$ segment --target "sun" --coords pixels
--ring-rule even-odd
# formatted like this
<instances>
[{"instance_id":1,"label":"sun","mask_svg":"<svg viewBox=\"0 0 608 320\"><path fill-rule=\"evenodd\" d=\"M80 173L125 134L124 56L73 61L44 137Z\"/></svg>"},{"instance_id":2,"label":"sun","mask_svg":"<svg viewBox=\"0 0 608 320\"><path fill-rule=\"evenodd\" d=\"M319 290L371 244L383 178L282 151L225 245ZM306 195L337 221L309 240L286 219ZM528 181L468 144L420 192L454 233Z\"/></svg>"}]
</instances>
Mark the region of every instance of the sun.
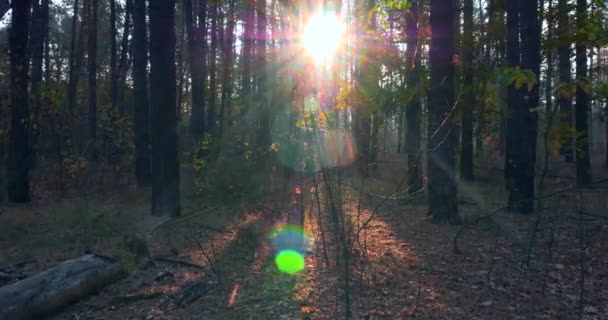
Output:
<instances>
[{"instance_id":1,"label":"sun","mask_svg":"<svg viewBox=\"0 0 608 320\"><path fill-rule=\"evenodd\" d=\"M319 12L310 19L304 30L303 37L303 43L305 48L313 57L316 63L326 62L332 58L336 52L342 37L343 29L343 24L336 15L324 12Z\"/></svg>"}]
</instances>

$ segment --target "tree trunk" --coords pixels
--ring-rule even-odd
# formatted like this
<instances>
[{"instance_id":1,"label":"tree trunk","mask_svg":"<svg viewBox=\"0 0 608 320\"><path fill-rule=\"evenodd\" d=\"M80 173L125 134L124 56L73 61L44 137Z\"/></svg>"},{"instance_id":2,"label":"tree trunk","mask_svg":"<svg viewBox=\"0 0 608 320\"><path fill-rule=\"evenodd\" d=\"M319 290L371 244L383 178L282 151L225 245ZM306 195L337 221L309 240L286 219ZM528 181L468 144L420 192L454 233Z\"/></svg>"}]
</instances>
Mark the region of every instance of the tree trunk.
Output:
<instances>
[{"instance_id":1,"label":"tree trunk","mask_svg":"<svg viewBox=\"0 0 608 320\"><path fill-rule=\"evenodd\" d=\"M552 112L553 108L553 76L554 68L554 50L550 44L546 50L547 66L545 84L546 88L545 93L545 99L546 105L545 112L548 116ZM554 27L553 10L553 0L548 0L548 11L546 15L547 28L547 40L553 41L553 31ZM552 125L548 123L547 125Z\"/></svg>"},{"instance_id":2,"label":"tree trunk","mask_svg":"<svg viewBox=\"0 0 608 320\"><path fill-rule=\"evenodd\" d=\"M473 110L474 106L473 77L473 0L464 0L463 45L464 70L463 79L464 92L463 103L463 112L461 136L461 144L460 173L462 178L467 181L472 181L474 178L474 161L473 138Z\"/></svg>"},{"instance_id":3,"label":"tree trunk","mask_svg":"<svg viewBox=\"0 0 608 320\"><path fill-rule=\"evenodd\" d=\"M30 49L32 61L31 64L32 68L31 75L31 93L33 100L33 105L31 109L32 116L31 118L30 133L32 152L30 156L34 164L37 139L38 135L39 121L39 117L42 106L42 101L41 90L43 71L43 62L45 46L44 47L46 32L48 25L48 8L49 10L48 0L35 0L33 3L30 45Z\"/></svg>"},{"instance_id":4,"label":"tree trunk","mask_svg":"<svg viewBox=\"0 0 608 320\"><path fill-rule=\"evenodd\" d=\"M576 134L576 180L578 186L589 186L592 182L591 173L589 139L590 139L588 122L589 112L589 98L585 88L580 87L582 83L589 83L587 65L587 43L588 40L586 31L587 13L588 5L586 0L577 0L577 31L578 33L576 45L576 76L579 84L576 90L576 105L575 112Z\"/></svg>"},{"instance_id":5,"label":"tree trunk","mask_svg":"<svg viewBox=\"0 0 608 320\"><path fill-rule=\"evenodd\" d=\"M98 45L97 41L98 37L97 33L98 9L98 0L90 0L88 19L88 37L87 41L88 47L88 98L88 112L89 134L89 140L85 146L86 150L85 151L92 160L96 160L97 156L97 54Z\"/></svg>"},{"instance_id":6,"label":"tree trunk","mask_svg":"<svg viewBox=\"0 0 608 320\"><path fill-rule=\"evenodd\" d=\"M150 0L150 80L152 151L152 215L158 216L165 215L180 216L179 172L177 122L175 103L176 99L175 48L175 34L174 30L175 18L175 0Z\"/></svg>"},{"instance_id":7,"label":"tree trunk","mask_svg":"<svg viewBox=\"0 0 608 320\"><path fill-rule=\"evenodd\" d=\"M53 267L15 283L0 288L0 320L13 320L42 318L57 311L66 306L100 290L107 285L117 280L125 274L120 265L105 258L90 254L78 258L65 261Z\"/></svg>"},{"instance_id":8,"label":"tree trunk","mask_svg":"<svg viewBox=\"0 0 608 320\"><path fill-rule=\"evenodd\" d=\"M256 65L257 71L257 96L258 108L260 111L260 127L258 133L258 138L257 145L262 155L266 153L271 142L270 131L270 111L268 107L268 90L266 82L266 74L267 70L266 61L266 53L267 35L266 31L267 27L266 8L267 0L257 0L256 4L257 6L257 44L256 48L257 54L257 61Z\"/></svg>"},{"instance_id":9,"label":"tree trunk","mask_svg":"<svg viewBox=\"0 0 608 320\"><path fill-rule=\"evenodd\" d=\"M11 5L12 13L11 26L9 32L10 60L10 99L11 123L9 131L8 162L7 167L8 189L8 197L11 202L22 203L30 201L29 175L30 155L29 127L30 117L27 88L28 80L28 40L30 21L31 0L12 0Z\"/></svg>"},{"instance_id":10,"label":"tree trunk","mask_svg":"<svg viewBox=\"0 0 608 320\"><path fill-rule=\"evenodd\" d=\"M255 0L244 0L244 5L242 13L243 28L244 28L242 43L243 48L241 56L242 64L241 96L246 100L250 99L249 95L252 93L252 86L251 71L252 59L254 52L254 39L255 17L253 13L255 6Z\"/></svg>"},{"instance_id":11,"label":"tree trunk","mask_svg":"<svg viewBox=\"0 0 608 320\"><path fill-rule=\"evenodd\" d=\"M569 26L569 15L568 0L558 0L558 37L559 45L558 49L559 61L559 77L561 85L568 85L572 82L571 71L571 44ZM573 124L572 105L572 97L568 94L563 94L558 96L558 100L560 111L560 127L571 129ZM573 162L574 158L574 153L573 144L574 140L568 129L567 132L562 139L561 152L564 156L566 162Z\"/></svg>"},{"instance_id":12,"label":"tree trunk","mask_svg":"<svg viewBox=\"0 0 608 320\"><path fill-rule=\"evenodd\" d=\"M232 94L232 73L234 61L233 55L234 57L235 27L236 23L235 14L235 0L231 0L229 3L229 7L227 15L228 17L227 26L224 38L223 54L224 60L224 71L221 101L219 119L219 132L218 136L222 136L226 112L225 109L228 100Z\"/></svg>"},{"instance_id":13,"label":"tree trunk","mask_svg":"<svg viewBox=\"0 0 608 320\"><path fill-rule=\"evenodd\" d=\"M522 94L521 90L516 89L514 83L511 83L508 88L507 98L507 102L509 114L506 122L505 173L505 179L508 190L512 188L514 178L512 174L512 170L514 162L515 153L521 153L523 146L518 145L514 140L518 127L522 124L514 122L519 118L513 116L519 106L523 104ZM507 1L506 7L507 13L507 61L508 67L514 69L520 67L520 41L519 37L520 23L519 1Z\"/></svg>"},{"instance_id":14,"label":"tree trunk","mask_svg":"<svg viewBox=\"0 0 608 320\"><path fill-rule=\"evenodd\" d=\"M430 81L428 162L429 192L429 215L434 223L461 224L461 219L458 213L454 152L457 137L454 132L453 116L454 110L454 70L453 57L456 51L454 41L457 12L457 5L455 0L448 0L444 1L432 0L431 5L430 23L432 32L430 51Z\"/></svg>"},{"instance_id":15,"label":"tree trunk","mask_svg":"<svg viewBox=\"0 0 608 320\"><path fill-rule=\"evenodd\" d=\"M126 87L126 77L128 69L129 69L128 52L132 50L132 46L129 45L130 18L132 14L133 8L133 0L126 0L125 21L124 23L123 34L121 42L121 52L117 70L116 80L117 86L117 103L122 113L126 110L124 94Z\"/></svg>"},{"instance_id":16,"label":"tree trunk","mask_svg":"<svg viewBox=\"0 0 608 320\"><path fill-rule=\"evenodd\" d=\"M116 39L117 35L116 18L116 0L110 0L110 96L111 104L112 108L116 108L118 101L118 84L117 61L117 43Z\"/></svg>"},{"instance_id":17,"label":"tree trunk","mask_svg":"<svg viewBox=\"0 0 608 320\"><path fill-rule=\"evenodd\" d=\"M408 156L408 191L411 193L419 191L423 188L421 159L422 152L421 147L421 131L420 126L421 120L420 111L421 111L420 98L419 71L421 46L418 41L419 0L412 1L406 23L406 37L407 41L406 58L406 65L407 75L406 85L412 94L406 104L406 118L407 124L406 129L405 150Z\"/></svg>"},{"instance_id":18,"label":"tree trunk","mask_svg":"<svg viewBox=\"0 0 608 320\"><path fill-rule=\"evenodd\" d=\"M68 98L68 111L73 114L76 103L76 96L80 73L80 53L82 40L77 42L77 38L82 38L82 35L77 33L78 18L79 0L74 0L73 17L72 21L70 50L69 63Z\"/></svg>"},{"instance_id":19,"label":"tree trunk","mask_svg":"<svg viewBox=\"0 0 608 320\"><path fill-rule=\"evenodd\" d=\"M191 78L191 106L190 133L194 139L198 139L202 138L205 128L204 91L204 67L205 61L202 48L204 39L203 34L206 21L203 19L196 24L193 13L192 0L184 0L184 5L186 26L186 30L188 41L189 63ZM206 1L198 5L206 7ZM198 10L206 11L206 9L200 9Z\"/></svg>"},{"instance_id":20,"label":"tree trunk","mask_svg":"<svg viewBox=\"0 0 608 320\"><path fill-rule=\"evenodd\" d=\"M49 24L50 4L53 0L44 0L43 3L43 11L45 14L45 25L42 27L45 33L44 50L44 79L47 83L51 81L51 63L50 40L50 29Z\"/></svg>"},{"instance_id":21,"label":"tree trunk","mask_svg":"<svg viewBox=\"0 0 608 320\"><path fill-rule=\"evenodd\" d=\"M522 58L522 68L534 72L536 83L524 98L521 104L513 106L511 123L515 126L510 128L513 141L512 156L513 162L511 174L514 182L510 191L508 204L511 209L523 213L531 213L534 209L534 197L537 133L537 110L539 102L540 62L540 46L541 30L538 10L538 0L520 1Z\"/></svg>"},{"instance_id":22,"label":"tree trunk","mask_svg":"<svg viewBox=\"0 0 608 320\"><path fill-rule=\"evenodd\" d=\"M210 39L211 47L208 53L209 65L208 71L209 77L208 111L207 121L208 119L208 130L211 134L215 134L216 126L216 116L217 84L217 79L216 64L218 41L218 17L219 11L218 9L219 3L217 0L215 3L211 3L209 8L211 23Z\"/></svg>"},{"instance_id":23,"label":"tree trunk","mask_svg":"<svg viewBox=\"0 0 608 320\"><path fill-rule=\"evenodd\" d=\"M134 111L135 163L136 179L139 186L145 186L149 184L151 179L150 138L150 111L148 97L148 86L147 69L148 63L147 40L146 15L146 0L134 0L133 7L133 22L134 26L133 33L133 91Z\"/></svg>"}]
</instances>

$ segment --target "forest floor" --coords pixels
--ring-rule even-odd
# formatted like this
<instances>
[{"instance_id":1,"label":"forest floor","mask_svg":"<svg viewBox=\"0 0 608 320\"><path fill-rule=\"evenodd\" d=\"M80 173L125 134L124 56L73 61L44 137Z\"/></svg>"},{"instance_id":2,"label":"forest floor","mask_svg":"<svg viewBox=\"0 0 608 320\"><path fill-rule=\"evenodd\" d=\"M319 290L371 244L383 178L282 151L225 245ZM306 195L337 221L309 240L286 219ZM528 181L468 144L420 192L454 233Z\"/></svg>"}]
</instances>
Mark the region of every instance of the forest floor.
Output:
<instances>
[{"instance_id":1,"label":"forest floor","mask_svg":"<svg viewBox=\"0 0 608 320\"><path fill-rule=\"evenodd\" d=\"M369 221L352 250L350 274L350 305L355 319L608 319L608 184L599 184L593 189L567 191L545 199L541 214L525 216L500 211L485 219L478 219L505 205L506 195L500 170L486 167L478 172L476 183L462 184L459 190L460 212L466 223L457 245L460 253L454 253L454 237L463 226L433 226L426 218L425 198L386 199L400 182L405 162L398 156L385 156L365 184L356 179L345 180L344 208L353 221ZM127 234L144 233L155 223L149 216L144 194L125 183L120 187L110 186L105 190L100 182L95 190L67 195L59 201L37 189L39 197L29 205L0 205L0 270L10 270L15 280L89 250L117 257L132 271L128 277L103 289L100 293L68 307L52 319L343 319L346 294L342 269L334 261L339 245L326 218L319 224L311 214L306 227L315 236L307 252L304 271L294 276L280 273L274 263L272 250L259 231L271 228L275 218L283 218L286 208L276 203L268 203L251 210L239 205L220 205L203 202L195 193L183 193L185 214L196 214L196 218L155 233L148 242L152 255L167 258L154 264L137 265L136 259L122 245ZM573 187L573 167L556 162L551 165L545 194ZM194 302L181 304L176 301L188 283L200 283L195 293L200 295ZM608 171L599 164L593 168L595 180L607 179ZM319 225L324 227L327 245L324 250L318 230ZM530 240L534 224L538 226L534 241ZM189 261L196 265L189 266L175 261ZM331 261L326 264L325 249ZM310 212L316 212L310 200ZM364 185L363 192L355 186Z\"/></svg>"}]
</instances>

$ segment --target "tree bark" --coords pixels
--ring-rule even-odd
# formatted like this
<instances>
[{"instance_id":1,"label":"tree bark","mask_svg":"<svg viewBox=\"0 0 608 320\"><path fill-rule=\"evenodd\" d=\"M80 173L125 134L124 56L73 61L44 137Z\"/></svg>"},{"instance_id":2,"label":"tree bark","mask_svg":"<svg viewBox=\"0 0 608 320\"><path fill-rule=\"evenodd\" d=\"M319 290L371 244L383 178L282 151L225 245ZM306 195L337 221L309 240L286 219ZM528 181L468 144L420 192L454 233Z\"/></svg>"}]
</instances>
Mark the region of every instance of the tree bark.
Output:
<instances>
[{"instance_id":1,"label":"tree bark","mask_svg":"<svg viewBox=\"0 0 608 320\"><path fill-rule=\"evenodd\" d=\"M208 70L209 80L209 84L208 105L207 110L208 114L207 118L208 124L208 131L213 135L215 134L216 126L216 120L217 82L216 62L218 42L218 19L219 9L218 11L219 1L214 2L216 3L211 3L209 9L211 22L210 41L211 46L208 55L209 66Z\"/></svg>"},{"instance_id":2,"label":"tree bark","mask_svg":"<svg viewBox=\"0 0 608 320\"><path fill-rule=\"evenodd\" d=\"M147 39L146 16L146 0L134 0L133 7L133 81L134 115L135 161L136 180L139 186L145 186L149 184L151 179L150 138L150 112L148 96L148 83L147 70L148 62Z\"/></svg>"},{"instance_id":3,"label":"tree bark","mask_svg":"<svg viewBox=\"0 0 608 320\"><path fill-rule=\"evenodd\" d=\"M107 285L117 280L125 274L120 265L100 256L89 254L78 258L65 261L53 267L17 282L0 288L0 319L5 320L33 319L44 317L82 298L98 291Z\"/></svg>"},{"instance_id":4,"label":"tree bark","mask_svg":"<svg viewBox=\"0 0 608 320\"><path fill-rule=\"evenodd\" d=\"M175 104L176 99L175 48L175 0L150 0L150 80L152 151L152 215L158 216L165 215L180 216L179 170L177 126L177 118Z\"/></svg>"},{"instance_id":5,"label":"tree bark","mask_svg":"<svg viewBox=\"0 0 608 320\"><path fill-rule=\"evenodd\" d=\"M512 157L513 161L512 170L512 175L514 182L510 191L508 204L511 209L523 213L531 213L534 209L534 193L537 137L537 111L539 104L540 60L540 46L541 30L538 9L538 0L520 1L521 26L522 62L522 69L533 71L536 82L530 91L528 91L521 104L513 106L512 113L512 133L513 150Z\"/></svg>"},{"instance_id":6,"label":"tree bark","mask_svg":"<svg viewBox=\"0 0 608 320\"><path fill-rule=\"evenodd\" d=\"M88 0L91 1L88 7L90 11L88 15L88 37L87 41L88 49L88 65L87 69L88 73L88 113L89 135L89 140L85 146L89 150L85 150L91 160L96 160L97 156L97 70L98 36L97 32L98 18L98 0Z\"/></svg>"},{"instance_id":7,"label":"tree bark","mask_svg":"<svg viewBox=\"0 0 608 320\"><path fill-rule=\"evenodd\" d=\"M430 21L432 33L430 51L430 90L429 113L428 175L429 181L428 187L429 215L433 223L461 224L461 219L458 213L454 155L456 140L453 121L454 107L454 70L453 57L456 52L454 38L457 13L457 4L455 0L449 0L443 1L431 0L431 8Z\"/></svg>"},{"instance_id":8,"label":"tree bark","mask_svg":"<svg viewBox=\"0 0 608 320\"><path fill-rule=\"evenodd\" d=\"M576 23L577 27L576 56L576 75L578 82L576 93L575 123L576 131L576 180L578 186L588 186L592 184L589 139L590 139L588 122L589 114L589 97L587 92L580 86L584 83L590 84L588 77L587 58L587 44L588 39L586 31L587 15L587 0L577 0L577 16Z\"/></svg>"},{"instance_id":9,"label":"tree bark","mask_svg":"<svg viewBox=\"0 0 608 320\"><path fill-rule=\"evenodd\" d=\"M219 132L218 136L221 136L223 132L226 110L225 111L227 100L232 96L232 84L234 57L235 27L236 23L235 12L235 0L230 0L227 16L227 25L224 40L224 44L222 49L224 60L224 71L219 119Z\"/></svg>"},{"instance_id":10,"label":"tree bark","mask_svg":"<svg viewBox=\"0 0 608 320\"><path fill-rule=\"evenodd\" d=\"M33 164L34 163L39 124L39 116L41 111L42 105L41 89L43 73L43 60L44 56L46 31L48 27L48 11L49 7L48 0L34 0L33 4L31 28L30 49L32 61L31 64L32 69L31 74L31 93L33 100L33 105L31 109L32 114L30 127L31 149L32 152L30 156Z\"/></svg>"},{"instance_id":11,"label":"tree bark","mask_svg":"<svg viewBox=\"0 0 608 320\"><path fill-rule=\"evenodd\" d=\"M184 5L189 57L189 63L191 78L191 106L190 133L194 139L201 139L205 130L204 90L204 67L205 61L202 48L204 38L203 33L205 29L206 17L204 13L202 19L198 22L198 26L194 19L193 11L192 0L184 0ZM200 4L200 6L206 7L206 0ZM207 11L204 8L198 10Z\"/></svg>"},{"instance_id":12,"label":"tree bark","mask_svg":"<svg viewBox=\"0 0 608 320\"><path fill-rule=\"evenodd\" d=\"M82 34L78 34L77 27L79 19L78 18L79 0L74 0L72 25L71 32L71 38L69 62L68 99L68 110L70 113L74 112L76 101L76 96L80 73L80 53L82 40L77 42L77 38L82 38Z\"/></svg>"},{"instance_id":13,"label":"tree bark","mask_svg":"<svg viewBox=\"0 0 608 320\"><path fill-rule=\"evenodd\" d=\"M463 84L464 88L463 99L463 111L461 137L461 144L460 173L462 178L467 181L474 181L474 161L473 138L473 110L474 106L473 77L473 0L464 0L463 43L463 55L464 61Z\"/></svg>"},{"instance_id":14,"label":"tree bark","mask_svg":"<svg viewBox=\"0 0 608 320\"><path fill-rule=\"evenodd\" d=\"M117 60L117 43L116 36L117 38L116 15L116 0L110 0L110 96L111 104L112 108L116 108L118 101L118 83Z\"/></svg>"},{"instance_id":15,"label":"tree bark","mask_svg":"<svg viewBox=\"0 0 608 320\"><path fill-rule=\"evenodd\" d=\"M559 61L559 77L561 85L570 85L572 80L571 71L571 45L569 25L569 9L568 0L558 0L558 37L559 45L558 49ZM573 124L572 97L568 94L561 94L558 99L560 111L560 126L571 129ZM564 156L566 162L573 162L574 158L574 151L573 146L574 138L569 132L562 138L561 152Z\"/></svg>"},{"instance_id":16,"label":"tree bark","mask_svg":"<svg viewBox=\"0 0 608 320\"><path fill-rule=\"evenodd\" d=\"M419 7L418 0L412 2L406 22L406 37L407 41L406 58L406 64L407 76L406 85L412 94L406 104L406 118L407 124L406 129L405 150L408 156L408 190L411 194L423 189L421 158L422 153L421 148L421 131L420 126L421 118L420 113L421 109L420 100L419 70L421 45L419 43L418 33Z\"/></svg>"},{"instance_id":17,"label":"tree bark","mask_svg":"<svg viewBox=\"0 0 608 320\"><path fill-rule=\"evenodd\" d=\"M21 203L30 201L29 171L30 163L30 136L29 132L30 116L27 87L28 81L28 40L30 21L31 0L11 1L12 17L9 33L10 59L10 73L11 123L9 131L8 162L7 167L8 189L8 197L11 202Z\"/></svg>"}]
</instances>

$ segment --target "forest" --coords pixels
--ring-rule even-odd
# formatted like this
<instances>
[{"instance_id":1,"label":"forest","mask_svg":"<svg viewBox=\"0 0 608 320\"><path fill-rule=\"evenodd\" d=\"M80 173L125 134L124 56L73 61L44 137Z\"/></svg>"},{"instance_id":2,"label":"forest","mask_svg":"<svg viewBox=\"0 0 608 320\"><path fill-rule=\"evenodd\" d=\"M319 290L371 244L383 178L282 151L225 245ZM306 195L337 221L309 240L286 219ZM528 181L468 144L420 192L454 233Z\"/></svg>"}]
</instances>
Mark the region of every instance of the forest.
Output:
<instances>
[{"instance_id":1,"label":"forest","mask_svg":"<svg viewBox=\"0 0 608 320\"><path fill-rule=\"evenodd\" d=\"M0 0L0 320L37 319L261 319L265 320L346 319L608 319L608 0Z\"/></svg>"}]
</instances>

